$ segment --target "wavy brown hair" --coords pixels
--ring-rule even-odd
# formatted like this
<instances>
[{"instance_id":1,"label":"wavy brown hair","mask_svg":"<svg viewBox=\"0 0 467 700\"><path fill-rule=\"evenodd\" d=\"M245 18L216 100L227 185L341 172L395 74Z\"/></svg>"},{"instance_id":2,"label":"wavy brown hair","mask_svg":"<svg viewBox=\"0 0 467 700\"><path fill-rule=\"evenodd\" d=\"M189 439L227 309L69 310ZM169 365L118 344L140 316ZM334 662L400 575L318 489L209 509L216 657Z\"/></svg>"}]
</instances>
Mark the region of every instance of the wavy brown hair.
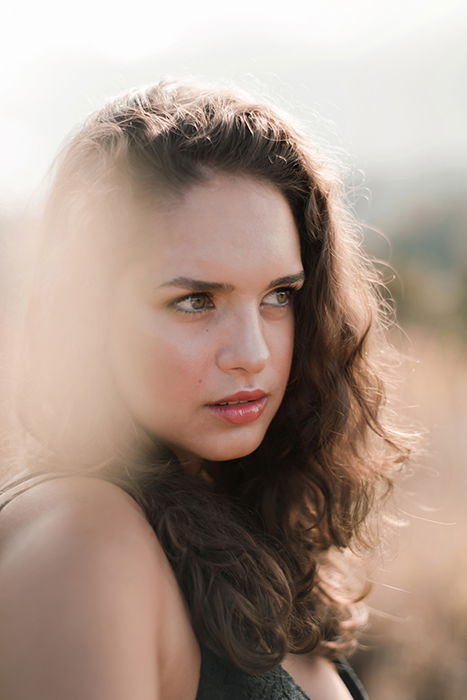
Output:
<instances>
[{"instance_id":1,"label":"wavy brown hair","mask_svg":"<svg viewBox=\"0 0 467 700\"><path fill-rule=\"evenodd\" d=\"M249 673L273 668L287 652L317 651L333 657L352 648L360 599L354 589L347 554L370 544L368 523L392 485L392 474L408 456L408 438L389 423L385 392L390 348L385 338L389 315L380 290L380 277L360 249L360 232L344 205L341 183L323 156L315 152L306 137L274 109L236 90L167 81L123 95L92 115L66 145L58 161L46 209L26 324L19 407L26 433L37 441L33 472L47 474L85 473L112 480L133 495L143 508L169 558L190 609L193 626L200 642ZM298 228L306 282L295 301L295 347L290 378L284 399L260 447L248 456L220 465L205 463L210 482L188 476L170 451L133 423L119 397L106 362L106 340L112 308L112 289L119 269L138 244L140 220L147 208L176 197L218 172L248 175L273 185L288 200Z\"/></svg>"}]
</instances>

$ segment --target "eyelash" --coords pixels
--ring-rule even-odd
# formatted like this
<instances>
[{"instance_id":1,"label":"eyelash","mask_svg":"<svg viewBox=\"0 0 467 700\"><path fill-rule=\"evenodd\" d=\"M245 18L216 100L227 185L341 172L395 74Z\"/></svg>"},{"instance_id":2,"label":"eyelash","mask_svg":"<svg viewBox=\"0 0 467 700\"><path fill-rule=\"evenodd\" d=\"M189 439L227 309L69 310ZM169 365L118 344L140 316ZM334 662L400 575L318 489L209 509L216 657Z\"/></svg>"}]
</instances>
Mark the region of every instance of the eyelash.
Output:
<instances>
[{"instance_id":1,"label":"eyelash","mask_svg":"<svg viewBox=\"0 0 467 700\"><path fill-rule=\"evenodd\" d=\"M174 308L176 312L192 315L199 314L203 314L213 309L214 305L197 310L189 310L178 308L179 304L190 299L203 299L212 301L211 293L206 292L196 292L184 296L172 302L170 306ZM291 286L289 287L281 287L271 291L266 296L276 293L285 292L289 295L286 304L267 304L265 305L274 308L286 308L290 303L293 297L299 290L299 288Z\"/></svg>"}]
</instances>

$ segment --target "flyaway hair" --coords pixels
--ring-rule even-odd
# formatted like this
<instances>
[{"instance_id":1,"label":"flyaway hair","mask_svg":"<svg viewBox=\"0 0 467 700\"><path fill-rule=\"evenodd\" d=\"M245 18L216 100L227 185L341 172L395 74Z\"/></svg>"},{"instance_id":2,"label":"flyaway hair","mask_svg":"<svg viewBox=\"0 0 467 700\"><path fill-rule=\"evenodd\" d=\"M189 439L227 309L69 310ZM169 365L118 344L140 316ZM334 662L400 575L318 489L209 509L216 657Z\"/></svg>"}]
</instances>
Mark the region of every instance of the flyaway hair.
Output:
<instances>
[{"instance_id":1,"label":"flyaway hair","mask_svg":"<svg viewBox=\"0 0 467 700\"><path fill-rule=\"evenodd\" d=\"M351 649L362 617L361 590L354 587L350 552L370 548L372 518L391 489L393 475L409 455L410 438L389 421L386 391L392 349L385 337L390 320L377 272L361 250L359 229L344 206L342 186L325 159L287 119L272 108L237 90L168 81L120 96L92 115L69 141L58 160L43 223L43 236L26 324L19 408L25 432L37 442L37 453L29 468L33 474L89 474L118 483L140 503L166 552L188 603L194 628L200 642L249 673L270 669L289 652L317 651L334 657ZM247 175L273 185L288 201L299 232L305 283L295 300L295 344L291 374L285 397L261 445L254 453L211 469L212 484L185 474L173 454L132 422L121 402L106 360L106 339L112 311L112 290L119 270L144 234L141 222L147 209L175 200L190 188L207 181L216 173Z\"/></svg>"}]
</instances>

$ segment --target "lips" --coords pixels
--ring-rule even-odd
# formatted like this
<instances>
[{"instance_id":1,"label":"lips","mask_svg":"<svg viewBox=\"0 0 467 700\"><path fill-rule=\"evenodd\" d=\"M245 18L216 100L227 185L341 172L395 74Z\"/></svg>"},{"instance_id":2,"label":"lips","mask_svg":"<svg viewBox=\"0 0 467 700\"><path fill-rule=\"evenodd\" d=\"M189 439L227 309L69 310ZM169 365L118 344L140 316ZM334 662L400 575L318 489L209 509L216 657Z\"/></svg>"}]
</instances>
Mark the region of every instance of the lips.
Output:
<instances>
[{"instance_id":1,"label":"lips","mask_svg":"<svg viewBox=\"0 0 467 700\"><path fill-rule=\"evenodd\" d=\"M266 396L265 392L261 390L256 390L250 391L246 390L242 390L234 394L220 399L207 405L211 406L216 405L223 404L254 401L262 398Z\"/></svg>"},{"instance_id":2,"label":"lips","mask_svg":"<svg viewBox=\"0 0 467 700\"><path fill-rule=\"evenodd\" d=\"M252 391L241 391L221 399L212 404L206 405L214 415L226 422L236 425L241 425L255 421L263 412L267 402L268 398L264 391L260 390Z\"/></svg>"}]
</instances>

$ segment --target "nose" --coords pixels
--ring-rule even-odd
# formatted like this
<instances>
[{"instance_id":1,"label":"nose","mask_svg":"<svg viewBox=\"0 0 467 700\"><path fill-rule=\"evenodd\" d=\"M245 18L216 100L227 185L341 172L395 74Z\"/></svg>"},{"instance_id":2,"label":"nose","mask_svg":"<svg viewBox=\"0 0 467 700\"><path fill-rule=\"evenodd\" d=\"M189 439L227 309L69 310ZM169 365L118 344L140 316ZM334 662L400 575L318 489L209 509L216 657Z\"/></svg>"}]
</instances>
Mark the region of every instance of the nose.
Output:
<instances>
[{"instance_id":1,"label":"nose","mask_svg":"<svg viewBox=\"0 0 467 700\"><path fill-rule=\"evenodd\" d=\"M243 372L247 374L256 374L262 371L266 365L270 356L269 349L263 334L262 321L257 310L246 310L229 316L224 322L221 334L221 339L216 359L218 367L225 372Z\"/></svg>"}]
</instances>

